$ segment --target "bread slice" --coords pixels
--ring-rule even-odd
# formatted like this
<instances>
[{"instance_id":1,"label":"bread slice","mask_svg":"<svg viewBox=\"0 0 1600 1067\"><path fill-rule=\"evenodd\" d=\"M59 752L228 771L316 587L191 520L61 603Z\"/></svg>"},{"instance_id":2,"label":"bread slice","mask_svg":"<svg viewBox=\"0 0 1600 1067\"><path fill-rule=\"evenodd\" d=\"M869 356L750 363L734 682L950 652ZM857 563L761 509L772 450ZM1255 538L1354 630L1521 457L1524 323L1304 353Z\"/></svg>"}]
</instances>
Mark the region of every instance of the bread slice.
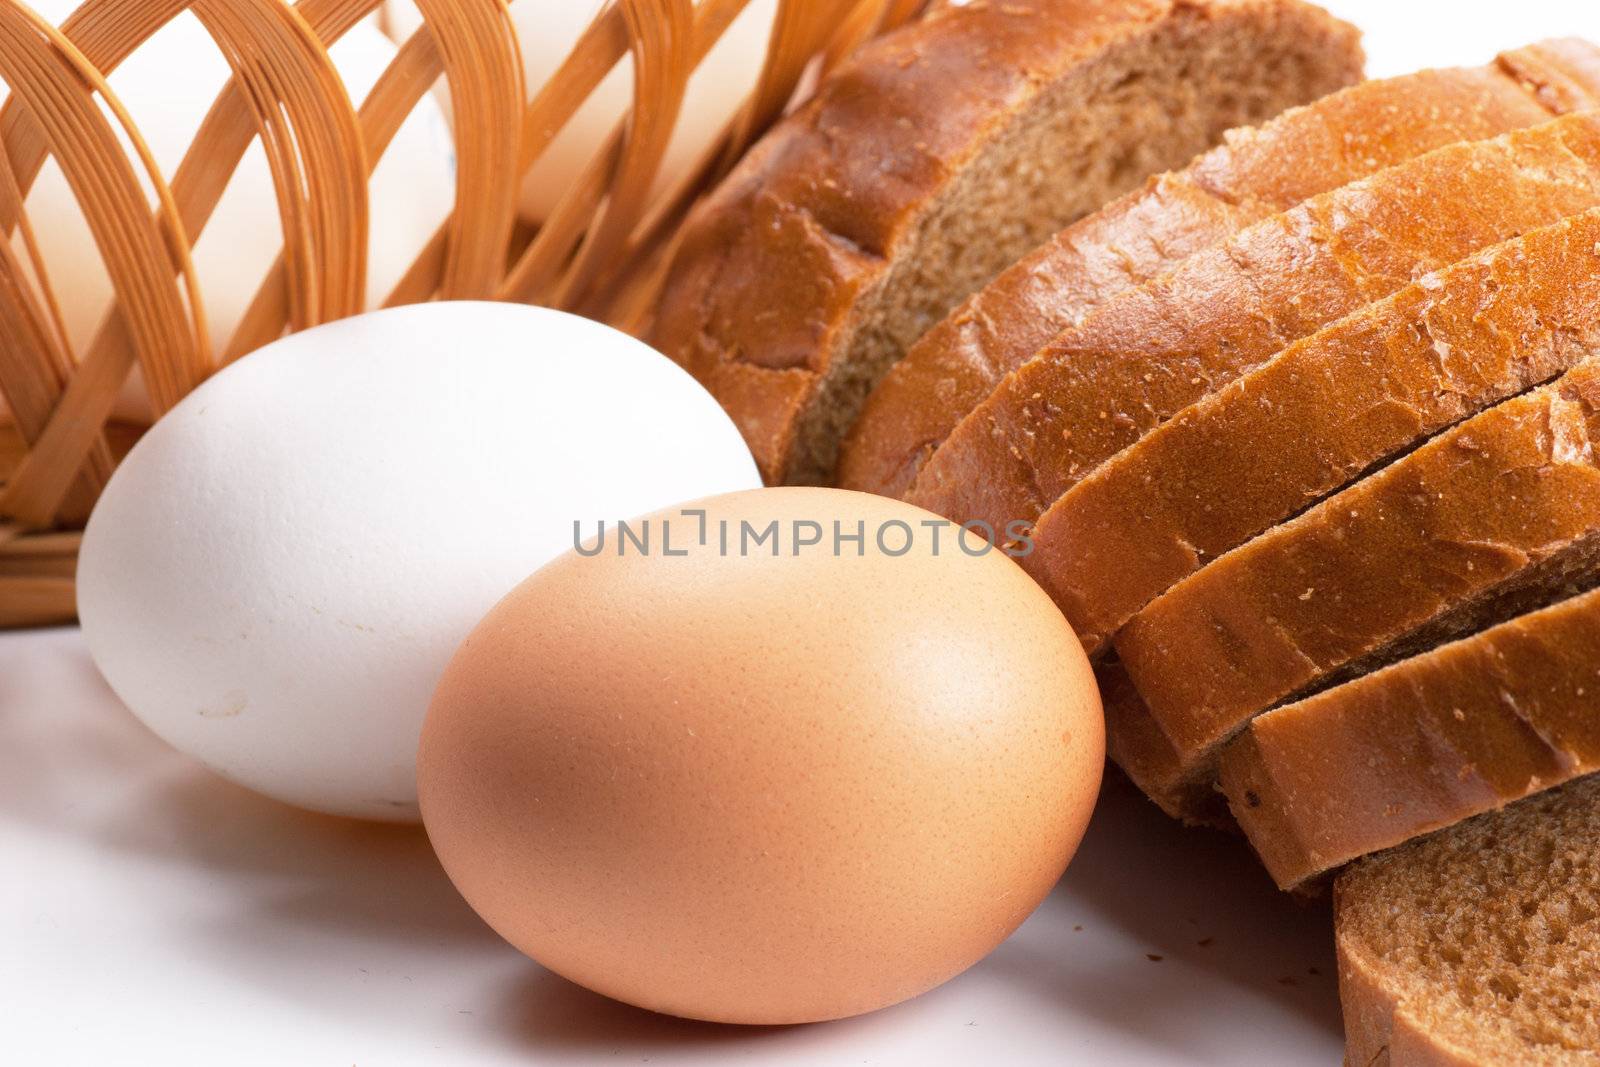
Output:
<instances>
[{"instance_id":1,"label":"bread slice","mask_svg":"<svg viewBox=\"0 0 1600 1067\"><path fill-rule=\"evenodd\" d=\"M768 483L822 481L833 469L839 437L853 421L869 389L906 348L964 297L1065 224L1214 143L1226 129L1260 119L1359 80L1361 56L1356 30L1299 0L986 0L947 6L866 46L825 80L813 99L773 129L690 218L659 304L651 340L708 386L740 426Z\"/></svg>"},{"instance_id":2,"label":"bread slice","mask_svg":"<svg viewBox=\"0 0 1600 1067\"><path fill-rule=\"evenodd\" d=\"M1223 753L1218 778L1233 814L1280 886L1291 889L1358 858L1600 770L1600 591L1592 590L1258 717Z\"/></svg>"},{"instance_id":3,"label":"bread slice","mask_svg":"<svg viewBox=\"0 0 1600 1067\"><path fill-rule=\"evenodd\" d=\"M1000 530L1016 520L1035 521L1050 504L1100 465L1191 404L1259 366L1288 345L1474 252L1594 205L1600 188L1600 143L1595 124L1583 116L1572 116L1490 140L1446 146L1311 200L1243 231L1216 249L1196 255L1156 282L1122 294L1015 372L955 430L924 467L906 499L956 521L985 521Z\"/></svg>"},{"instance_id":4,"label":"bread slice","mask_svg":"<svg viewBox=\"0 0 1600 1067\"><path fill-rule=\"evenodd\" d=\"M1465 1067L1591 1067L1600 1061L1600 778L1592 776L1355 865L1338 879L1335 894L1335 922L1348 1063L1356 1067Z\"/></svg>"},{"instance_id":5,"label":"bread slice","mask_svg":"<svg viewBox=\"0 0 1600 1067\"><path fill-rule=\"evenodd\" d=\"M1362 83L1278 116L1263 126L1230 131L1224 142L1179 171L1166 173L1061 232L1009 268L921 337L875 388L842 449L836 480L841 487L899 497L907 491L929 455L998 382L1052 339L1118 294L1152 281L1189 256L1219 244L1242 228L1347 183L1453 142L1479 140L1542 122L1578 103L1594 106L1600 99L1588 91L1550 93L1548 86L1575 84L1563 71L1574 64L1596 68L1589 85L1600 86L1600 49L1581 41L1561 39L1507 53L1485 68L1436 70Z\"/></svg>"},{"instance_id":6,"label":"bread slice","mask_svg":"<svg viewBox=\"0 0 1600 1067\"><path fill-rule=\"evenodd\" d=\"M1106 723L1107 755L1165 814L1187 825L1240 831L1223 795L1217 790L1214 778L1196 774L1162 730L1124 670L1113 657L1094 664L1101 691Z\"/></svg>"},{"instance_id":7,"label":"bread slice","mask_svg":"<svg viewBox=\"0 0 1600 1067\"><path fill-rule=\"evenodd\" d=\"M1090 650L1098 648L1146 603L1206 564L1452 423L1558 375L1600 348L1600 210L1592 210L1501 244L1444 269L1286 349L1256 370L1185 410L1072 487L1039 519L1032 554L1022 561L1060 605ZM1531 213L1587 202L1600 208L1600 114L1566 118L1513 139L1546 145L1555 164L1520 189L1539 194Z\"/></svg>"},{"instance_id":8,"label":"bread slice","mask_svg":"<svg viewBox=\"0 0 1600 1067\"><path fill-rule=\"evenodd\" d=\"M1149 712L1126 672L1112 656L1093 664L1106 720L1107 757L1166 814L1185 823L1238 831L1223 795L1216 790L1213 781L1190 777L1178 753Z\"/></svg>"},{"instance_id":9,"label":"bread slice","mask_svg":"<svg viewBox=\"0 0 1600 1067\"><path fill-rule=\"evenodd\" d=\"M1600 361L1587 361L1548 386L1517 397L1462 423L1385 469L1212 563L1152 603L1119 634L1115 646L1123 666L1190 778L1209 778L1218 749L1261 713L1583 589L1600 573L1600 468L1593 444L1600 429Z\"/></svg>"}]
</instances>

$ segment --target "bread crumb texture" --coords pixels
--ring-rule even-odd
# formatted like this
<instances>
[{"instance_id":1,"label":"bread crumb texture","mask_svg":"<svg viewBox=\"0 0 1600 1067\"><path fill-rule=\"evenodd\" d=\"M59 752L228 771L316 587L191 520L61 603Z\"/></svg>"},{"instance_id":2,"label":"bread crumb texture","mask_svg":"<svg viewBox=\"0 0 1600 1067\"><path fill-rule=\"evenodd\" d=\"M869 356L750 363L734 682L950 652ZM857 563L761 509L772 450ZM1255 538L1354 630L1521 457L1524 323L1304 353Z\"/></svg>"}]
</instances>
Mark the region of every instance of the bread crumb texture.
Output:
<instances>
[{"instance_id":1,"label":"bread crumb texture","mask_svg":"<svg viewBox=\"0 0 1600 1067\"><path fill-rule=\"evenodd\" d=\"M917 339L965 298L1064 226L1212 145L1230 128L1255 122L1359 80L1358 33L1312 5L1282 0L1010 0L937 7L928 17L865 45L825 80L811 100L769 132L691 216L658 304L651 340L706 385L741 428L768 483L828 481L842 434L853 424L871 388Z\"/></svg>"},{"instance_id":2,"label":"bread crumb texture","mask_svg":"<svg viewBox=\"0 0 1600 1067\"><path fill-rule=\"evenodd\" d=\"M1423 1064L1544 1065L1600 1064L1600 776L1592 776L1354 865L1337 882L1337 931L1350 1065L1387 1063L1394 1067Z\"/></svg>"}]
</instances>

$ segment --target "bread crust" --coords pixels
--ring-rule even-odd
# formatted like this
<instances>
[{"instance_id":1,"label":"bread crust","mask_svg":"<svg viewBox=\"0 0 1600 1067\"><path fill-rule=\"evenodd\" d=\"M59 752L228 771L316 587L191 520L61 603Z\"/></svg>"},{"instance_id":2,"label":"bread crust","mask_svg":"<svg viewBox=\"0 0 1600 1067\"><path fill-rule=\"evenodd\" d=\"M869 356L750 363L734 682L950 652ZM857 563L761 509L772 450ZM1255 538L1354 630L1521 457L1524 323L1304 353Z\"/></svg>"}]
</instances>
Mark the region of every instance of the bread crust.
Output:
<instances>
[{"instance_id":1,"label":"bread crust","mask_svg":"<svg viewBox=\"0 0 1600 1067\"><path fill-rule=\"evenodd\" d=\"M1038 521L1027 568L1053 596L1092 652L1147 603L1211 561L1456 421L1558 375L1600 348L1600 190L1600 117L1592 113L1563 118L1494 143L1517 147L1494 160L1511 196L1526 196L1521 206L1492 195L1505 227L1519 233L1545 214L1562 220L1471 256L1290 346L1262 366L1189 407L1067 490ZM1462 148L1447 150L1439 162L1472 156L1483 165L1489 153Z\"/></svg>"},{"instance_id":2,"label":"bread crust","mask_svg":"<svg viewBox=\"0 0 1600 1067\"><path fill-rule=\"evenodd\" d=\"M1349 1063L1418 1067L1566 1067L1600 1062L1600 988L1596 968L1600 944L1595 856L1600 854L1600 775L1592 775L1351 865L1339 876L1334 889L1334 918Z\"/></svg>"},{"instance_id":3,"label":"bread crust","mask_svg":"<svg viewBox=\"0 0 1600 1067\"><path fill-rule=\"evenodd\" d=\"M1446 1037L1432 1037L1385 980L1385 969L1348 930L1336 925L1336 952L1339 990L1346 1037L1346 1064L1352 1067L1491 1067L1481 1060L1454 1046Z\"/></svg>"},{"instance_id":4,"label":"bread crust","mask_svg":"<svg viewBox=\"0 0 1600 1067\"><path fill-rule=\"evenodd\" d=\"M1339 931L1336 937L1336 956L1338 963L1338 982L1346 1044L1345 1067L1389 1067L1389 1045L1399 1004L1398 998L1386 989L1359 942L1345 931Z\"/></svg>"},{"instance_id":5,"label":"bread crust","mask_svg":"<svg viewBox=\"0 0 1600 1067\"><path fill-rule=\"evenodd\" d=\"M1553 41L1508 53L1486 68L1436 70L1355 85L1255 127L1231 131L1224 142L1181 170L1163 175L1066 229L982 288L919 340L874 390L843 449L837 479L842 487L893 496L904 496L931 453L1004 377L1051 340L1118 294L1146 284L1194 254L1218 245L1240 229L1372 173L1451 143L1480 140L1540 122L1595 99L1572 87L1583 83L1562 72L1581 59L1600 66L1600 51L1582 41Z\"/></svg>"},{"instance_id":6,"label":"bread crust","mask_svg":"<svg viewBox=\"0 0 1600 1067\"><path fill-rule=\"evenodd\" d=\"M770 131L690 218L658 306L651 341L708 386L740 426L768 483L787 482L797 471L800 427L819 402L819 390L864 324L862 312L925 219L940 206L941 195L986 146L1052 84L1111 47L1175 18L1203 20L1293 14L1308 52L1323 49L1335 83L1307 87L1319 93L1359 77L1360 53L1353 28L1295 0L978 0L946 7L867 45L826 80L809 102Z\"/></svg>"},{"instance_id":7,"label":"bread crust","mask_svg":"<svg viewBox=\"0 0 1600 1067\"><path fill-rule=\"evenodd\" d=\"M1149 712L1120 663L1108 658L1094 665L1106 721L1107 756L1167 815L1187 824L1239 832L1225 800L1210 781L1190 777L1178 753Z\"/></svg>"},{"instance_id":8,"label":"bread crust","mask_svg":"<svg viewBox=\"0 0 1600 1067\"><path fill-rule=\"evenodd\" d=\"M1125 293L1055 340L1005 381L957 427L926 464L906 499L957 521L986 521L999 529L1016 520L1032 520L1101 465L1187 407L1250 372L1296 341L1402 288L1426 271L1439 269L1481 249L1595 205L1591 158L1581 163L1567 158L1572 148L1593 141L1594 124L1580 124L1571 137L1550 134L1548 124L1490 140L1443 147L1323 195L1247 228L1217 248L1198 254L1152 284ZM1549 181L1540 172L1546 165L1555 168Z\"/></svg>"},{"instance_id":9,"label":"bread crust","mask_svg":"<svg viewBox=\"0 0 1600 1067\"><path fill-rule=\"evenodd\" d=\"M1395 659L1540 605L1593 578L1600 567L1600 475L1593 443L1600 427L1600 362L1585 362L1550 385L1492 408L1441 435L1410 455L1206 567L1151 604L1122 631L1114 645L1138 692L1192 776L1209 776L1217 750L1262 711Z\"/></svg>"},{"instance_id":10,"label":"bread crust","mask_svg":"<svg viewBox=\"0 0 1600 1067\"><path fill-rule=\"evenodd\" d=\"M1281 888L1292 888L1355 859L1600 770L1600 591L1590 591L1258 717L1222 754L1218 779L1234 815Z\"/></svg>"}]
</instances>

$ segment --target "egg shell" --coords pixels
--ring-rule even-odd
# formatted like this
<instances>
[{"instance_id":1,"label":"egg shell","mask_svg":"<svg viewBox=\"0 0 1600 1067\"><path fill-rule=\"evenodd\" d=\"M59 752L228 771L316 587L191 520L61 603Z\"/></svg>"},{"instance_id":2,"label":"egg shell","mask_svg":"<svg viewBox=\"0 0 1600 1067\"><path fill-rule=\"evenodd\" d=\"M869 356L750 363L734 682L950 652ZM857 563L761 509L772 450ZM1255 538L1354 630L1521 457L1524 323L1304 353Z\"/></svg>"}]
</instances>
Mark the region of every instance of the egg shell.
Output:
<instances>
[{"instance_id":1,"label":"egg shell","mask_svg":"<svg viewBox=\"0 0 1600 1067\"><path fill-rule=\"evenodd\" d=\"M415 750L430 694L452 651L485 611L529 573L573 544L575 520L644 512L677 500L760 484L751 459L731 421L684 371L643 344L601 325L559 312L522 306L463 302L417 305L356 317L286 337L220 372L156 423L119 467L90 518L80 553L77 602L90 653L115 691L156 733L237 783L308 809L377 819L416 820Z\"/></svg>"},{"instance_id":2,"label":"egg shell","mask_svg":"<svg viewBox=\"0 0 1600 1067\"><path fill-rule=\"evenodd\" d=\"M937 556L924 523L944 520L901 502L835 490L787 488L734 494L705 502L707 543L698 543L698 518L678 508L652 517L649 555L610 536L593 558L568 552L518 587L472 632L444 674L425 725L418 767L424 817L433 844L463 896L504 937L545 966L601 994L673 1015L736 1023L792 1023L850 1016L910 998L954 976L994 949L1048 894L1080 842L1100 784L1105 739L1098 693L1081 647L1056 607L1012 560L996 551L969 557L946 524ZM778 519L777 556L765 545L741 555L741 521L757 532ZM849 534L864 523L866 546L833 553L832 522ZM825 542L808 548L789 532L794 520L819 522ZM721 521L732 523L729 553L722 551Z\"/></svg>"}]
</instances>

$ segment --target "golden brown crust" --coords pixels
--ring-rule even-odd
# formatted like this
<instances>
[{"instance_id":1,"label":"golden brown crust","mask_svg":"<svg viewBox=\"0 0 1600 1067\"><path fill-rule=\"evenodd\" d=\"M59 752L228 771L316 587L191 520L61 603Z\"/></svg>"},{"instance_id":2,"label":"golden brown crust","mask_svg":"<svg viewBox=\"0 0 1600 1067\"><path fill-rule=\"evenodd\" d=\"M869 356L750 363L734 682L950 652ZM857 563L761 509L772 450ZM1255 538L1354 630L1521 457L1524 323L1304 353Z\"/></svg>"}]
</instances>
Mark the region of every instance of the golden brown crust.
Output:
<instances>
[{"instance_id":1,"label":"golden brown crust","mask_svg":"<svg viewBox=\"0 0 1600 1067\"><path fill-rule=\"evenodd\" d=\"M1295 10L1304 16L1301 32L1326 37L1330 67L1342 52L1358 68L1354 31L1317 9L1286 0L980 0L948 7L868 45L829 78L810 102L775 128L692 215L659 305L652 341L708 385L745 432L767 481L786 481L794 462L800 418L814 404L819 383L853 336L859 305L876 288L941 194L994 137L1056 81L1119 41L1127 40L1176 15L1204 19L1232 12Z\"/></svg>"},{"instance_id":2,"label":"golden brown crust","mask_svg":"<svg viewBox=\"0 0 1600 1067\"><path fill-rule=\"evenodd\" d=\"M1184 765L1201 774L1220 746L1258 714L1296 695L1403 655L1409 643L1423 648L1532 607L1591 577L1600 561L1600 476L1593 444L1600 422L1600 364L1587 361L1549 386L1501 404L1441 435L1407 457L1209 565L1151 604L1122 631L1115 643L1122 664Z\"/></svg>"},{"instance_id":3,"label":"golden brown crust","mask_svg":"<svg viewBox=\"0 0 1600 1067\"><path fill-rule=\"evenodd\" d=\"M837 478L843 487L900 497L907 491L929 455L1000 380L1054 337L1121 292L1148 283L1192 254L1217 245L1246 226L1386 167L1454 142L1479 140L1547 120L1560 97L1541 90L1526 79L1541 72L1549 83L1559 76L1543 65L1561 62L1569 42L1554 42L1522 50L1486 68L1441 70L1358 84L1254 128L1239 130L1183 170L1152 179L1142 188L1068 228L978 292L915 344L875 389L843 451ZM1572 42L1570 52L1600 64L1600 51L1583 42Z\"/></svg>"},{"instance_id":4,"label":"golden brown crust","mask_svg":"<svg viewBox=\"0 0 1600 1067\"><path fill-rule=\"evenodd\" d=\"M1100 465L1193 403L1260 365L1292 343L1402 288L1425 271L1440 269L1484 247L1593 206L1596 184L1584 161L1565 158L1593 127L1579 126L1577 136L1519 131L1494 140L1447 146L1377 173L1249 227L1215 249L1197 254L1151 285L1128 291L1055 340L1005 381L956 428L925 466L906 499L958 521L984 520L998 527L1016 520L1031 520ZM1545 182L1539 171L1548 165L1565 172Z\"/></svg>"},{"instance_id":5,"label":"golden brown crust","mask_svg":"<svg viewBox=\"0 0 1600 1067\"><path fill-rule=\"evenodd\" d=\"M1038 522L1027 567L1058 602L1090 650L1098 647L1143 606L1196 570L1445 426L1559 374L1600 347L1600 214L1592 210L1494 247L1432 275L1284 350L1265 365L1191 406L1065 492ZM1451 157L1474 157L1479 201L1518 234L1541 217L1600 207L1600 117L1576 115L1504 138L1505 154L1449 148L1438 160L1448 170ZM1422 199L1445 190L1423 184Z\"/></svg>"},{"instance_id":6,"label":"golden brown crust","mask_svg":"<svg viewBox=\"0 0 1600 1067\"><path fill-rule=\"evenodd\" d=\"M1504 53L1497 58L1497 65L1538 97L1543 104L1555 113L1561 114L1593 107L1596 87L1600 85L1600 51L1590 42L1577 38L1562 38L1544 41L1528 47Z\"/></svg>"},{"instance_id":7,"label":"golden brown crust","mask_svg":"<svg viewBox=\"0 0 1600 1067\"><path fill-rule=\"evenodd\" d=\"M1210 782L1188 778L1176 751L1147 710L1124 669L1112 658L1095 665L1106 721L1107 756L1166 814L1187 824L1236 831L1237 826L1223 798Z\"/></svg>"},{"instance_id":8,"label":"golden brown crust","mask_svg":"<svg viewBox=\"0 0 1600 1067\"><path fill-rule=\"evenodd\" d=\"M1600 718L1594 711L1600 696L1600 591L1591 591L1259 717L1223 753L1218 777L1233 812L1280 886L1290 888L1361 856L1390 847L1600 769Z\"/></svg>"}]
</instances>

